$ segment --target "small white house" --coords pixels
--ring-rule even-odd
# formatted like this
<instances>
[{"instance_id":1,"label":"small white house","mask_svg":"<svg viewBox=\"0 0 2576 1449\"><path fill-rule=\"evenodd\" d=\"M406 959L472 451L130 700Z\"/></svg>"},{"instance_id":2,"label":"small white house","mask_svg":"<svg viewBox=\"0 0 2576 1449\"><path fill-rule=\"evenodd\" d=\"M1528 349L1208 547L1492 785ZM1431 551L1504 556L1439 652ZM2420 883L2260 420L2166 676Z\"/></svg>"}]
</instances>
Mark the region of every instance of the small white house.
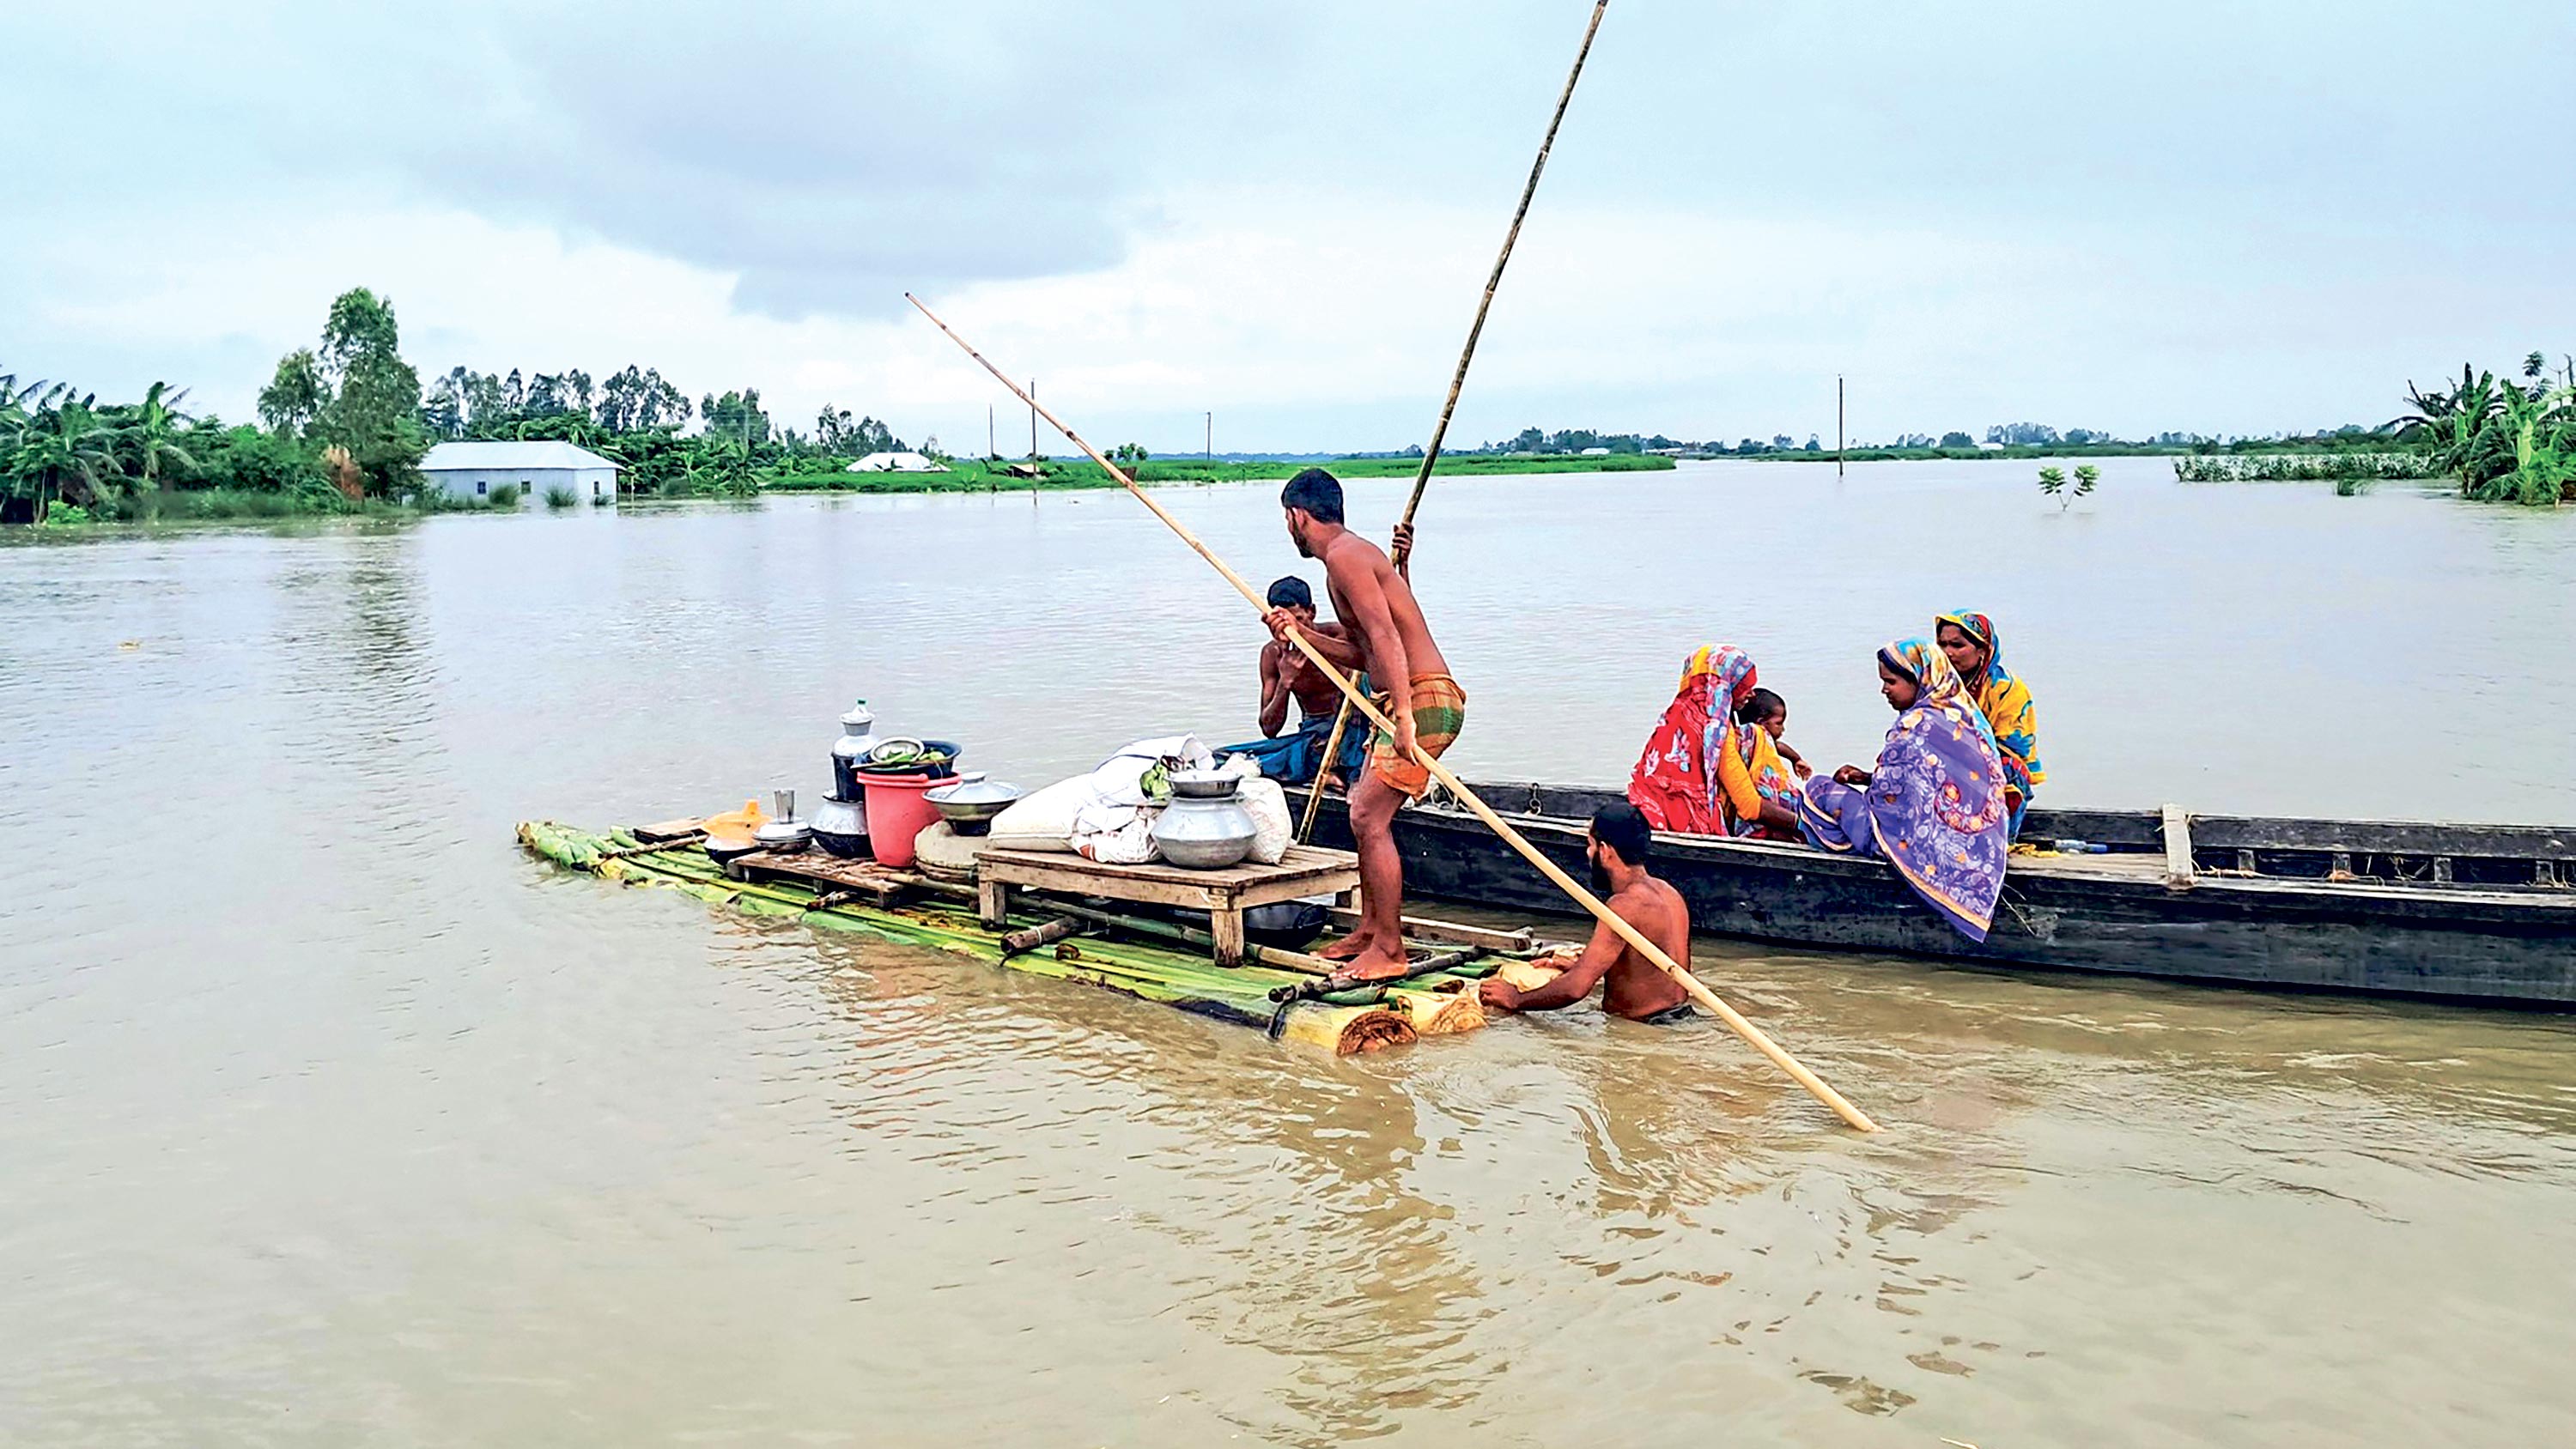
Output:
<instances>
[{"instance_id":1,"label":"small white house","mask_svg":"<svg viewBox=\"0 0 2576 1449\"><path fill-rule=\"evenodd\" d=\"M904 451L872 453L849 465L846 471L855 472L944 472L949 471L944 465L918 452Z\"/></svg>"},{"instance_id":2,"label":"small white house","mask_svg":"<svg viewBox=\"0 0 2576 1449\"><path fill-rule=\"evenodd\" d=\"M489 501L498 490L516 489L518 507L527 507L553 490L566 490L583 504L614 504L618 468L611 461L574 444L560 441L464 441L441 443L431 448L419 467L425 478L452 498Z\"/></svg>"}]
</instances>

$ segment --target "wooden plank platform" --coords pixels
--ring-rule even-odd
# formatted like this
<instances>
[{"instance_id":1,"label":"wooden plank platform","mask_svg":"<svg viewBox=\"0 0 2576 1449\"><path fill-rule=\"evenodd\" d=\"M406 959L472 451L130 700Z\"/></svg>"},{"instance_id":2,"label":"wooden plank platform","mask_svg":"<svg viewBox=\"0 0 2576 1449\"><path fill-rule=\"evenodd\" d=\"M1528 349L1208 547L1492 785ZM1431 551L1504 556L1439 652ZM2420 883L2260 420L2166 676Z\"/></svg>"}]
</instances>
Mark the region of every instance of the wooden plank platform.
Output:
<instances>
[{"instance_id":1,"label":"wooden plank platform","mask_svg":"<svg viewBox=\"0 0 2576 1449\"><path fill-rule=\"evenodd\" d=\"M923 884L920 875L883 866L872 860L839 858L816 850L785 853L758 851L736 858L725 867L728 875L735 879L755 882L780 881L805 886L827 895L837 892L848 893L842 898L865 900L880 906L891 906Z\"/></svg>"},{"instance_id":2,"label":"wooden plank platform","mask_svg":"<svg viewBox=\"0 0 2576 1449\"><path fill-rule=\"evenodd\" d=\"M985 850L978 865L980 911L988 926L1007 921L1013 888L1209 911L1216 960L1222 965L1240 965L1245 955L1244 912L1251 908L1322 894L1338 895L1356 889L1359 880L1355 854L1309 846L1292 846L1278 865L1247 864L1218 870L1193 870L1159 862L1139 865L1107 864L1064 853L1001 849Z\"/></svg>"}]
</instances>

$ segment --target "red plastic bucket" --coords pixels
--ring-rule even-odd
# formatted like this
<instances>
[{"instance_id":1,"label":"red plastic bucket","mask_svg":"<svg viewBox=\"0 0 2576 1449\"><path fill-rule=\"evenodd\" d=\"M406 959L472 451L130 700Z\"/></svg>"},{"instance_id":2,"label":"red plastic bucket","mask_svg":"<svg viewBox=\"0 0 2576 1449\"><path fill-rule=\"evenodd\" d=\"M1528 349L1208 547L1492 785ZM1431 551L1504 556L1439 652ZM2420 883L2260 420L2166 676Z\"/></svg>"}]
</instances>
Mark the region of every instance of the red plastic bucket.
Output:
<instances>
[{"instance_id":1,"label":"red plastic bucket","mask_svg":"<svg viewBox=\"0 0 2576 1449\"><path fill-rule=\"evenodd\" d=\"M916 860L915 840L920 832L940 819L937 809L923 798L927 791L952 781L923 775L882 775L862 773L860 777L865 797L871 850L878 863L898 868L911 866Z\"/></svg>"}]
</instances>

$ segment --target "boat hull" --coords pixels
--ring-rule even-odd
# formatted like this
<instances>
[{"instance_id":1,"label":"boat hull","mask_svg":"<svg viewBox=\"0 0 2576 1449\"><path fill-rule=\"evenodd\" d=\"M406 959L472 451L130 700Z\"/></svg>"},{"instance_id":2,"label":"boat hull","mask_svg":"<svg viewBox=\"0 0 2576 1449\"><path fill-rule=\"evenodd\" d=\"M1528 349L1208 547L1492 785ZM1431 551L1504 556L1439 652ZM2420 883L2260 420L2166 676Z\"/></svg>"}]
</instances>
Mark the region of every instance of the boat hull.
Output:
<instances>
[{"instance_id":1,"label":"boat hull","mask_svg":"<svg viewBox=\"0 0 2576 1449\"><path fill-rule=\"evenodd\" d=\"M2168 884L2161 854L2015 858L1987 942L1972 944L1934 916L1885 862L1822 853L1794 844L1662 835L1653 868L1687 900L1696 931L1805 948L1918 957L1985 967L2043 967L2254 987L2436 998L2478 1004L2553 1009L2576 1008L2576 892L2561 886L2344 881L2258 874L2195 874L2188 885ZM1396 824L1408 895L1503 910L1563 914L1572 908L1565 895L1472 815L1453 806L1408 807ZM1552 861L1581 879L1589 802L1616 797L1611 792L1538 786L1479 787L1479 793ZM1348 846L1347 819L1336 797L1318 813L1317 844ZM2284 860L2323 848L2303 844L2245 848L2245 859ZM2096 814L2080 817L2108 835L2150 818ZM2504 870L2508 863L2465 854L2463 869ZM2408 827L2423 832L2479 827ZM2527 881L2536 862L2520 861Z\"/></svg>"}]
</instances>

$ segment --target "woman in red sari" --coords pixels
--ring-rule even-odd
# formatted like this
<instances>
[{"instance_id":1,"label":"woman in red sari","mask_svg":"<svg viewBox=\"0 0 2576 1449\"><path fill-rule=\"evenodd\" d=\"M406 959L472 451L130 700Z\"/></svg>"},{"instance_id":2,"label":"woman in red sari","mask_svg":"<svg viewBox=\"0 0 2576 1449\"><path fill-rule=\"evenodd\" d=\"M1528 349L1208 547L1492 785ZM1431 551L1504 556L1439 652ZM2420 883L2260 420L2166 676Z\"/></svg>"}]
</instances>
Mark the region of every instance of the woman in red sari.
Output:
<instances>
[{"instance_id":1,"label":"woman in red sari","mask_svg":"<svg viewBox=\"0 0 2576 1449\"><path fill-rule=\"evenodd\" d=\"M1781 761L1767 731L1738 719L1738 712L1758 685L1758 670L1748 655L1733 645L1711 645L1696 652L1686 664L1677 695L1652 734L1632 774L1628 795L1655 830L1798 840L1799 781Z\"/></svg>"}]
</instances>

